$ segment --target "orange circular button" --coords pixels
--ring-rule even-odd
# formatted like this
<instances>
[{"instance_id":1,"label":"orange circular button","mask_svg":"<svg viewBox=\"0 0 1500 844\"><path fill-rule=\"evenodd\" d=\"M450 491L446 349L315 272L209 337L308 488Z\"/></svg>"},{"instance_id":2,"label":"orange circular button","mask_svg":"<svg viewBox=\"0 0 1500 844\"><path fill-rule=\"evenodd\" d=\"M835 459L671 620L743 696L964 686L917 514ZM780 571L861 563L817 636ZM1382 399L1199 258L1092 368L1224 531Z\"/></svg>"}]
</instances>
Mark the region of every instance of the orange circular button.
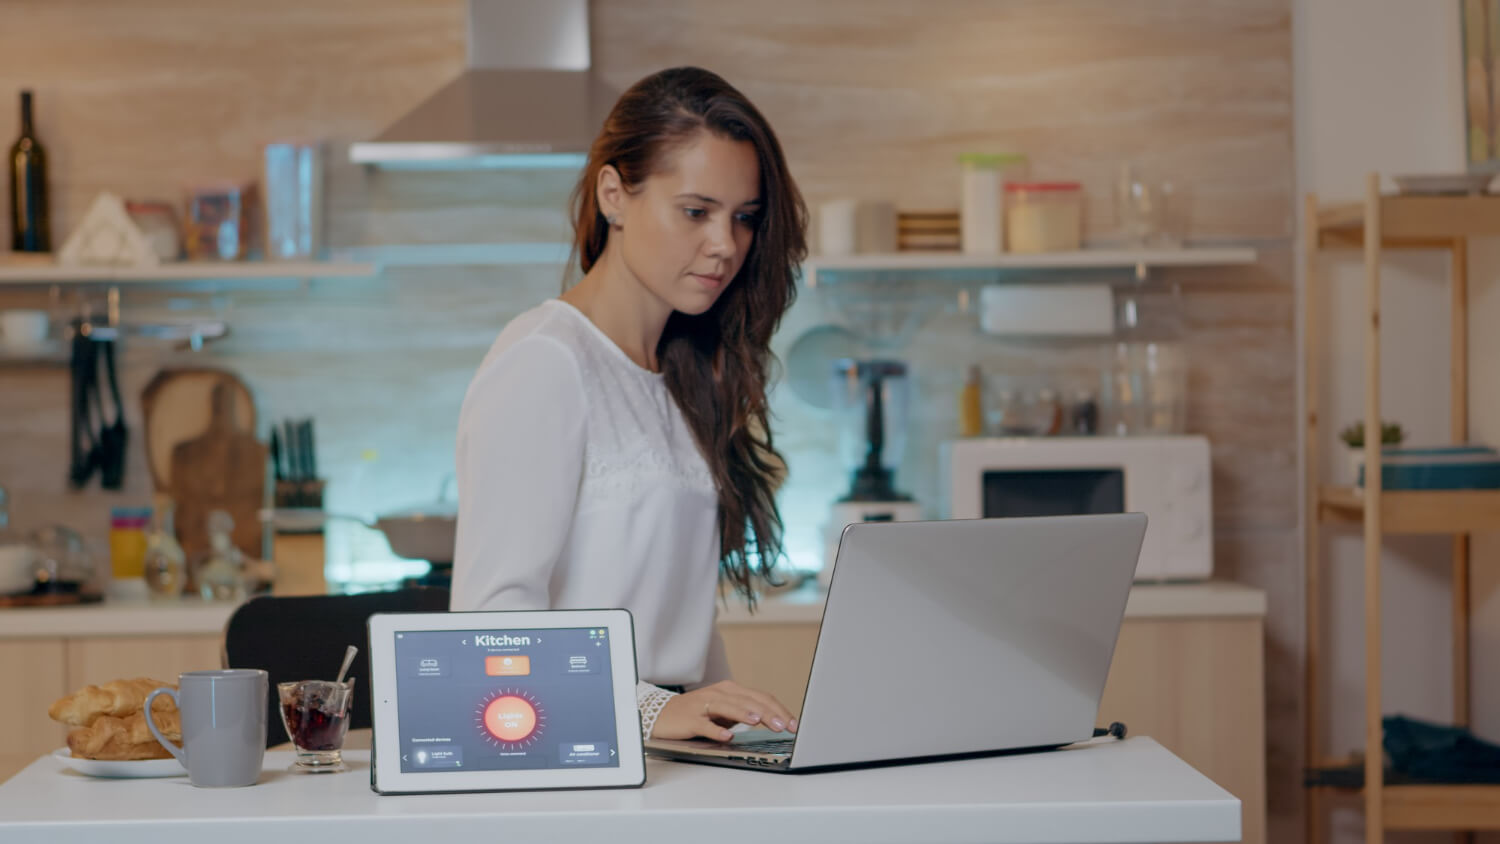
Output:
<instances>
[{"instance_id":1,"label":"orange circular button","mask_svg":"<svg viewBox=\"0 0 1500 844\"><path fill-rule=\"evenodd\" d=\"M537 721L536 711L531 703L516 695L506 695L497 698L489 703L484 709L484 724L487 731L497 739L507 742L516 742L524 740L534 731Z\"/></svg>"}]
</instances>

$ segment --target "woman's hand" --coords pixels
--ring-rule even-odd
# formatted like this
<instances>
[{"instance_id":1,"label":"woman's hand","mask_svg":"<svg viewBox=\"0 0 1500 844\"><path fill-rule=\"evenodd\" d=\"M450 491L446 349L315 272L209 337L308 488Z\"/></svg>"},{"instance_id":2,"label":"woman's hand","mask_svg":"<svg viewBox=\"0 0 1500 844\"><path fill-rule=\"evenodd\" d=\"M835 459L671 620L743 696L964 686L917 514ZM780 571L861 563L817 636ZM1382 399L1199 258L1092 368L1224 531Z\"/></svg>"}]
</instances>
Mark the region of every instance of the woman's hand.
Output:
<instances>
[{"instance_id":1,"label":"woman's hand","mask_svg":"<svg viewBox=\"0 0 1500 844\"><path fill-rule=\"evenodd\" d=\"M769 694L743 687L731 681L724 681L672 697L664 706L654 724L651 737L661 739L684 739L700 737L727 742L733 735L726 727L739 723L781 731L796 732L797 721L786 707Z\"/></svg>"}]
</instances>

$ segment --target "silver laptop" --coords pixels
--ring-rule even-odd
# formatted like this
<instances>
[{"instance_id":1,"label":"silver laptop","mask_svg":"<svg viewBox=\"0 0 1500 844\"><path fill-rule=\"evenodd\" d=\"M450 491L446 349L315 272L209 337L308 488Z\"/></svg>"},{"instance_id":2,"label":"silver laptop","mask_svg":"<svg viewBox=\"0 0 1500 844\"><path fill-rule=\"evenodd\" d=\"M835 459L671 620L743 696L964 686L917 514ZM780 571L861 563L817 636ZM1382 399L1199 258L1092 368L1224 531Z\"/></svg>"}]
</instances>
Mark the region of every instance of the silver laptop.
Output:
<instances>
[{"instance_id":1,"label":"silver laptop","mask_svg":"<svg viewBox=\"0 0 1500 844\"><path fill-rule=\"evenodd\" d=\"M1126 514L853 524L842 533L796 736L759 729L740 732L732 742L647 740L647 753L681 760L788 773L1062 746L1091 737L1146 527L1145 514Z\"/></svg>"}]
</instances>

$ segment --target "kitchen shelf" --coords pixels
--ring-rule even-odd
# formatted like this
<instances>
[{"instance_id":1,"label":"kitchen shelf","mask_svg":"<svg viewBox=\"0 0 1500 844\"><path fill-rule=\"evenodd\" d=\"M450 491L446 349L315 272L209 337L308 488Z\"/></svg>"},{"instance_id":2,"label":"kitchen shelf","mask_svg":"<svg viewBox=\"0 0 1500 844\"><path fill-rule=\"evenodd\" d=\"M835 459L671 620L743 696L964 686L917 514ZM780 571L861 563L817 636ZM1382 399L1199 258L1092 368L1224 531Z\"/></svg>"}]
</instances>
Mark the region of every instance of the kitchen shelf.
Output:
<instances>
[{"instance_id":1,"label":"kitchen shelf","mask_svg":"<svg viewBox=\"0 0 1500 844\"><path fill-rule=\"evenodd\" d=\"M1461 196L1385 195L1378 198L1381 235L1396 242L1414 241L1416 246L1423 240L1441 241L1455 238L1500 234L1500 196L1476 195ZM1345 203L1320 207L1316 217L1318 227L1322 235L1346 233L1352 235L1363 230L1365 215L1365 203Z\"/></svg>"},{"instance_id":2,"label":"kitchen shelf","mask_svg":"<svg viewBox=\"0 0 1500 844\"><path fill-rule=\"evenodd\" d=\"M230 280L295 279L373 276L380 268L376 263L331 261L204 261L170 262L153 267L128 267L60 266L50 262L0 260L0 284L54 284L77 283L139 284L157 282Z\"/></svg>"},{"instance_id":3,"label":"kitchen shelf","mask_svg":"<svg viewBox=\"0 0 1500 844\"><path fill-rule=\"evenodd\" d=\"M36 349L12 349L0 345L0 368L67 367L71 358L71 346L61 341L51 340Z\"/></svg>"},{"instance_id":4,"label":"kitchen shelf","mask_svg":"<svg viewBox=\"0 0 1500 844\"><path fill-rule=\"evenodd\" d=\"M1500 784L1386 784L1381 787L1381 803L1386 829L1417 831L1461 831L1500 830ZM1366 797L1364 788L1327 784L1309 785L1310 790Z\"/></svg>"},{"instance_id":5,"label":"kitchen shelf","mask_svg":"<svg viewBox=\"0 0 1500 844\"><path fill-rule=\"evenodd\" d=\"M1380 492L1381 529L1384 534L1461 534L1489 530L1500 523L1500 490L1401 490ZM1364 518L1365 497L1363 488L1344 486L1322 487L1319 498L1321 520L1326 523L1361 523Z\"/></svg>"},{"instance_id":6,"label":"kitchen shelf","mask_svg":"<svg viewBox=\"0 0 1500 844\"><path fill-rule=\"evenodd\" d=\"M1422 830L1500 830L1500 785L1399 785L1383 787L1382 793L1386 829Z\"/></svg>"},{"instance_id":7,"label":"kitchen shelf","mask_svg":"<svg viewBox=\"0 0 1500 844\"><path fill-rule=\"evenodd\" d=\"M916 251L882 254L860 254L845 256L812 256L803 263L803 274L809 286L817 286L819 273L886 271L932 272L980 270L1133 269L1140 276L1153 267L1217 266L1254 264L1257 257L1256 249L1245 247L1187 247L1174 249L1092 249L1034 254L973 255L956 252L932 252Z\"/></svg>"},{"instance_id":8,"label":"kitchen shelf","mask_svg":"<svg viewBox=\"0 0 1500 844\"><path fill-rule=\"evenodd\" d=\"M1453 442L1468 442L1469 390L1469 314L1467 240L1470 236L1500 235L1500 196L1381 195L1379 173L1369 173L1362 203L1320 205L1315 194L1306 196L1302 225L1306 279L1303 288L1305 438L1305 610L1304 712L1322 712L1324 662L1321 525L1331 522L1358 523L1363 533L1364 730L1362 801L1367 844L1383 842L1386 829L1465 830L1500 829L1500 786L1388 783L1384 777L1382 686L1382 554L1384 537L1393 534L1452 534L1452 635L1454 725L1468 725L1470 712L1470 534L1500 525L1500 490L1383 490L1381 464L1381 253L1387 249L1438 249L1450 253L1450 435ZM1320 479L1323 420L1320 410L1320 381L1326 339L1319 330L1321 249L1361 247L1365 280L1360 322L1363 326L1364 456L1366 487L1327 486ZM1306 837L1309 844L1323 842L1322 802L1331 785L1309 786ZM1304 759L1324 759L1319 719L1305 718Z\"/></svg>"}]
</instances>

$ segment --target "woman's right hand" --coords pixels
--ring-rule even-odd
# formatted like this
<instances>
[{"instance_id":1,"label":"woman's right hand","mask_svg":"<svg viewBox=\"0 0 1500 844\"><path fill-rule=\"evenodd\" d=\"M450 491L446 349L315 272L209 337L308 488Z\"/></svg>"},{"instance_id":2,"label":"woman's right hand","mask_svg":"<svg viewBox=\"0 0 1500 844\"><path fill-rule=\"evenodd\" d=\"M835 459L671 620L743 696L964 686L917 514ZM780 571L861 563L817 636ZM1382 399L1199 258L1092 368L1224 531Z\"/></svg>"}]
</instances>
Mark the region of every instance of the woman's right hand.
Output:
<instances>
[{"instance_id":1,"label":"woman's right hand","mask_svg":"<svg viewBox=\"0 0 1500 844\"><path fill-rule=\"evenodd\" d=\"M740 723L781 731L795 732L798 725L791 712L770 694L746 688L732 681L723 681L672 697L663 707L654 724L651 737L661 739L685 739L700 737L727 742L733 735L727 727Z\"/></svg>"}]
</instances>

